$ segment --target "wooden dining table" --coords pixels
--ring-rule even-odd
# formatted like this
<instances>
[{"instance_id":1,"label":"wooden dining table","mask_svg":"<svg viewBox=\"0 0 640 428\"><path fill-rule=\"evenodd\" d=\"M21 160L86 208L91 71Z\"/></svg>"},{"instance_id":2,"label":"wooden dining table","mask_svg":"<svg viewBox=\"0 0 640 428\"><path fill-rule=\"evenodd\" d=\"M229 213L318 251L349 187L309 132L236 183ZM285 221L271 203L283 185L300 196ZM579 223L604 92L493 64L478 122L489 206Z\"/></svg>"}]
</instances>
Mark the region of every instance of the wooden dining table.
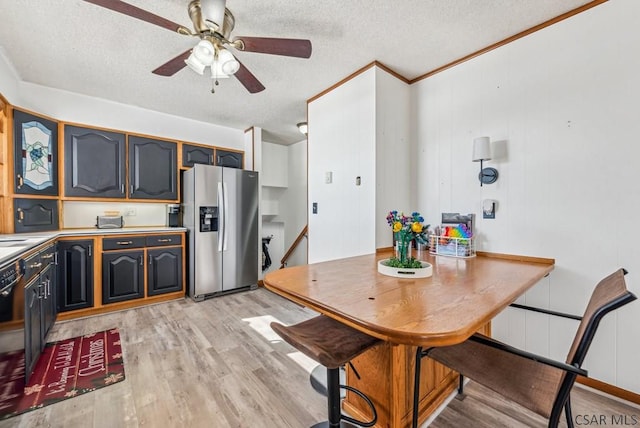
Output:
<instances>
[{"instance_id":1,"label":"wooden dining table","mask_svg":"<svg viewBox=\"0 0 640 428\"><path fill-rule=\"evenodd\" d=\"M347 383L368 395L377 406L379 427L409 427L412 415L411 401L415 346L427 347L452 345L462 342L476 332L491 333L491 319L551 272L554 266L554 259L478 252L476 257L462 258L430 255L427 251L418 253L418 258L432 264L433 276L426 278L398 278L381 274L377 270L378 261L391 257L391 251L286 268L268 273L264 278L264 286L272 292L385 341L353 360L360 377L347 368ZM457 373L428 359L422 366L420 392L419 421L424 421L446 398L456 387ZM358 416L366 416L366 406L352 393L348 393L342 405L349 412Z\"/></svg>"}]
</instances>

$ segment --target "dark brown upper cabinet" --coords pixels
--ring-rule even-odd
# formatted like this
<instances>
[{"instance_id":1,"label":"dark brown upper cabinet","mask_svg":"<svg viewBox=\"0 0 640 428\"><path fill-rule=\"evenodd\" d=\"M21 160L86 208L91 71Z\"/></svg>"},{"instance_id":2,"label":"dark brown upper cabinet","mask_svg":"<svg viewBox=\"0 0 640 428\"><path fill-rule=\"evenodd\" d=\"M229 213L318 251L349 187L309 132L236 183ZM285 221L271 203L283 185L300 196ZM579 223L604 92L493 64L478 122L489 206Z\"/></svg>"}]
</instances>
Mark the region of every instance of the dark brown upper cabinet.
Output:
<instances>
[{"instance_id":1,"label":"dark brown upper cabinet","mask_svg":"<svg viewBox=\"0 0 640 428\"><path fill-rule=\"evenodd\" d=\"M64 126L64 192L66 196L112 198L126 198L126 157L125 134L69 125Z\"/></svg>"},{"instance_id":2,"label":"dark brown upper cabinet","mask_svg":"<svg viewBox=\"0 0 640 428\"><path fill-rule=\"evenodd\" d=\"M45 195L58 196L58 123L53 121L18 110L13 110L14 170L14 193L19 194Z\"/></svg>"},{"instance_id":3,"label":"dark brown upper cabinet","mask_svg":"<svg viewBox=\"0 0 640 428\"><path fill-rule=\"evenodd\" d=\"M129 198L137 199L177 200L177 143L136 136L128 136L129 181Z\"/></svg>"},{"instance_id":4,"label":"dark brown upper cabinet","mask_svg":"<svg viewBox=\"0 0 640 428\"><path fill-rule=\"evenodd\" d=\"M57 199L28 199L16 198L14 201L14 229L15 233L33 232L50 231L59 229L58 203Z\"/></svg>"},{"instance_id":5,"label":"dark brown upper cabinet","mask_svg":"<svg viewBox=\"0 0 640 428\"><path fill-rule=\"evenodd\" d=\"M192 167L196 164L203 164L214 165L214 151L213 147L209 148L200 146L186 144L182 144L182 167Z\"/></svg>"},{"instance_id":6,"label":"dark brown upper cabinet","mask_svg":"<svg viewBox=\"0 0 640 428\"><path fill-rule=\"evenodd\" d=\"M243 153L239 152L229 151L224 150L216 149L216 161L215 165L234 168L243 169Z\"/></svg>"}]
</instances>

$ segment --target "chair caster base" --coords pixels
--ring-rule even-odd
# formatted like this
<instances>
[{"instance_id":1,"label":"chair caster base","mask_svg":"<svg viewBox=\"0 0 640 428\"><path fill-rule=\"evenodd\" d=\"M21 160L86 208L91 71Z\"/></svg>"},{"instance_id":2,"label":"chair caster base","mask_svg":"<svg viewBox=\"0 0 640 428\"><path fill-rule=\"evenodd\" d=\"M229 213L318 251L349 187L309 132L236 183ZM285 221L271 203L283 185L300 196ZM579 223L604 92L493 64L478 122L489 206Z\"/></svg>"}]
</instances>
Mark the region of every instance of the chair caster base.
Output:
<instances>
[{"instance_id":1,"label":"chair caster base","mask_svg":"<svg viewBox=\"0 0 640 428\"><path fill-rule=\"evenodd\" d=\"M329 426L329 421L324 421L316 424L311 427L312 428L331 428L330 424ZM340 423L339 428L358 428L358 426L345 421L340 421Z\"/></svg>"}]
</instances>

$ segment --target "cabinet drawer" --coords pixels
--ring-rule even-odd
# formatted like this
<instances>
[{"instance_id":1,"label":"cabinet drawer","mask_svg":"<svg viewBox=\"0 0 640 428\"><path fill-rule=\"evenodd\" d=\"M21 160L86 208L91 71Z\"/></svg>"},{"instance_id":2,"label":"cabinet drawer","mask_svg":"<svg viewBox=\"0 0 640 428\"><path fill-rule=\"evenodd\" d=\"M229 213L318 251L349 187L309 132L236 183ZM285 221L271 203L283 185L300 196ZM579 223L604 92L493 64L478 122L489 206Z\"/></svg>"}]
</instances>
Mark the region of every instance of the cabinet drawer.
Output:
<instances>
[{"instance_id":1,"label":"cabinet drawer","mask_svg":"<svg viewBox=\"0 0 640 428\"><path fill-rule=\"evenodd\" d=\"M164 235L150 236L146 238L146 246L152 247L159 246L176 246L182 244L182 236L178 234L173 234L171 235Z\"/></svg>"},{"instance_id":2,"label":"cabinet drawer","mask_svg":"<svg viewBox=\"0 0 640 428\"><path fill-rule=\"evenodd\" d=\"M40 252L36 252L30 256L25 259L25 271L24 278L28 281L36 274L42 269L43 264L41 260L41 256Z\"/></svg>"},{"instance_id":3,"label":"cabinet drawer","mask_svg":"<svg viewBox=\"0 0 640 428\"><path fill-rule=\"evenodd\" d=\"M145 246L145 237L118 237L116 238L103 238L103 250L118 250L132 248L139 248Z\"/></svg>"}]
</instances>

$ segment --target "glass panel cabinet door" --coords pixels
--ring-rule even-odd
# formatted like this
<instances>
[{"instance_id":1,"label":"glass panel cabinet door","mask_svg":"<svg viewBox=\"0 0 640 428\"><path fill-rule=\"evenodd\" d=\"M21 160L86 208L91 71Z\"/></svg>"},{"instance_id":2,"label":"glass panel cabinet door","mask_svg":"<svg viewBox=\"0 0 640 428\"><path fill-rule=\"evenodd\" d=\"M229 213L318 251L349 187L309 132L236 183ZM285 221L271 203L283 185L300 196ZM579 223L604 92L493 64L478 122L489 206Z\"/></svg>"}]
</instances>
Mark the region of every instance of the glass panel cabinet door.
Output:
<instances>
[{"instance_id":1,"label":"glass panel cabinet door","mask_svg":"<svg viewBox=\"0 0 640 428\"><path fill-rule=\"evenodd\" d=\"M14 187L15 193L24 194L47 195L58 196L58 150L58 123L53 121L18 110L13 110L13 119L14 161Z\"/></svg>"}]
</instances>

